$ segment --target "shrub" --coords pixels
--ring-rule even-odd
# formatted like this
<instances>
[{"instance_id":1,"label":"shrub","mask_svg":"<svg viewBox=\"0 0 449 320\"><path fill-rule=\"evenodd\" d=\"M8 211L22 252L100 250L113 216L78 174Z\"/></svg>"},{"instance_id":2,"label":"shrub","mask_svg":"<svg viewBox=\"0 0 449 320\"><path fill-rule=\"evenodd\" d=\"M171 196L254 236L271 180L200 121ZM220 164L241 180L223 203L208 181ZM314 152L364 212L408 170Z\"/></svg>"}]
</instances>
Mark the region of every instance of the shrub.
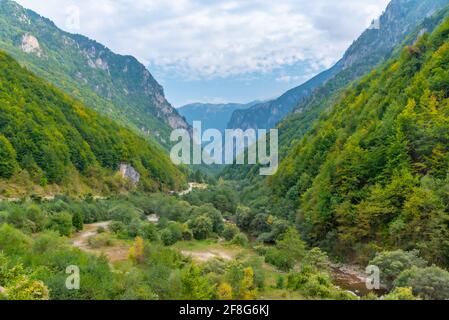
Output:
<instances>
[{"instance_id":1,"label":"shrub","mask_svg":"<svg viewBox=\"0 0 449 320\"><path fill-rule=\"evenodd\" d=\"M80 212L76 212L73 216L72 221L73 225L77 232L83 230L84 225L83 216Z\"/></svg>"},{"instance_id":2,"label":"shrub","mask_svg":"<svg viewBox=\"0 0 449 320\"><path fill-rule=\"evenodd\" d=\"M124 233L126 231L126 227L125 224L119 221L113 221L109 224L109 228L113 233L118 234Z\"/></svg>"},{"instance_id":3,"label":"shrub","mask_svg":"<svg viewBox=\"0 0 449 320\"><path fill-rule=\"evenodd\" d=\"M22 232L18 230L12 226L5 224L0 225L0 252L4 252L6 254L11 255L20 254L24 254L28 251L31 246L31 239Z\"/></svg>"},{"instance_id":4,"label":"shrub","mask_svg":"<svg viewBox=\"0 0 449 320\"><path fill-rule=\"evenodd\" d=\"M225 239L225 240L230 241L241 231L239 229L235 224L231 223L226 223L222 234Z\"/></svg>"},{"instance_id":5,"label":"shrub","mask_svg":"<svg viewBox=\"0 0 449 320\"><path fill-rule=\"evenodd\" d=\"M98 234L102 234L106 232L106 231L105 227L101 226L99 228L98 226L97 232Z\"/></svg>"},{"instance_id":6,"label":"shrub","mask_svg":"<svg viewBox=\"0 0 449 320\"><path fill-rule=\"evenodd\" d=\"M9 220L8 219L9 213L6 211L0 211L0 224L5 223Z\"/></svg>"},{"instance_id":7,"label":"shrub","mask_svg":"<svg viewBox=\"0 0 449 320\"><path fill-rule=\"evenodd\" d=\"M330 261L326 253L324 252L319 248L313 248L307 252L302 262L305 266L306 265L310 266L319 270L328 270L330 266Z\"/></svg>"},{"instance_id":8,"label":"shrub","mask_svg":"<svg viewBox=\"0 0 449 320\"><path fill-rule=\"evenodd\" d=\"M250 225L253 218L253 215L250 208L242 206L238 206L236 212L236 218L237 226L245 230L249 230Z\"/></svg>"},{"instance_id":9,"label":"shrub","mask_svg":"<svg viewBox=\"0 0 449 320\"><path fill-rule=\"evenodd\" d=\"M237 245L243 247L244 247L248 246L249 242L248 238L247 237L244 233L238 233L232 240L230 243L233 245Z\"/></svg>"},{"instance_id":10,"label":"shrub","mask_svg":"<svg viewBox=\"0 0 449 320\"><path fill-rule=\"evenodd\" d=\"M432 300L445 300L449 299L449 272L433 265L432 267L423 268L413 267L410 269L402 272L394 282L394 287L411 287L413 290L413 294L425 299Z\"/></svg>"},{"instance_id":11,"label":"shrub","mask_svg":"<svg viewBox=\"0 0 449 320\"><path fill-rule=\"evenodd\" d=\"M410 288L397 287L390 293L384 297L384 300L419 300L419 298L415 297L413 294L413 289L409 287Z\"/></svg>"},{"instance_id":12,"label":"shrub","mask_svg":"<svg viewBox=\"0 0 449 320\"><path fill-rule=\"evenodd\" d=\"M213 230L213 224L210 218L205 215L204 215L197 217L190 221L189 223L189 227L192 231L194 236L196 240L202 240L206 239L212 234Z\"/></svg>"},{"instance_id":13,"label":"shrub","mask_svg":"<svg viewBox=\"0 0 449 320\"><path fill-rule=\"evenodd\" d=\"M13 208L9 213L7 217L7 223L8 223L19 229L21 229L25 226L27 218L26 215L25 211L20 208Z\"/></svg>"},{"instance_id":14,"label":"shrub","mask_svg":"<svg viewBox=\"0 0 449 320\"><path fill-rule=\"evenodd\" d=\"M26 216L28 220L32 221L35 227L33 231L34 232L39 232L43 230L47 222L47 216L38 205L31 205L27 207L26 212Z\"/></svg>"},{"instance_id":15,"label":"shrub","mask_svg":"<svg viewBox=\"0 0 449 320\"><path fill-rule=\"evenodd\" d=\"M88 241L89 245L93 248L109 247L114 245L114 242L110 235L106 233L102 233L97 235L96 235L89 238Z\"/></svg>"},{"instance_id":16,"label":"shrub","mask_svg":"<svg viewBox=\"0 0 449 320\"><path fill-rule=\"evenodd\" d=\"M159 241L159 238L156 226L154 224L150 223L143 223L141 229L141 235L145 240L149 240L150 241L155 242Z\"/></svg>"},{"instance_id":17,"label":"shrub","mask_svg":"<svg viewBox=\"0 0 449 320\"><path fill-rule=\"evenodd\" d=\"M171 230L167 228L161 231L160 236L162 243L167 246L170 246L176 243L177 241Z\"/></svg>"},{"instance_id":18,"label":"shrub","mask_svg":"<svg viewBox=\"0 0 449 320\"><path fill-rule=\"evenodd\" d=\"M390 286L400 273L415 266L416 267L424 267L427 263L417 255L420 253L416 250L412 251L395 250L397 251L387 251L377 254L373 260L368 264L377 266L381 271L382 277L382 281L385 285Z\"/></svg>"},{"instance_id":19,"label":"shrub","mask_svg":"<svg viewBox=\"0 0 449 320\"><path fill-rule=\"evenodd\" d=\"M297 260L305 256L306 250L305 248L306 246L304 242L301 238L298 232L295 228L289 228L286 232L277 243L276 246L277 248L286 252L293 258Z\"/></svg>"},{"instance_id":20,"label":"shrub","mask_svg":"<svg viewBox=\"0 0 449 320\"><path fill-rule=\"evenodd\" d=\"M72 215L67 212L59 212L61 213L57 213L50 217L50 221L48 225L48 228L52 230L57 231L63 236L69 236L71 235L73 230Z\"/></svg>"},{"instance_id":21,"label":"shrub","mask_svg":"<svg viewBox=\"0 0 449 320\"><path fill-rule=\"evenodd\" d=\"M296 260L295 259L289 252L275 248L272 248L268 249L265 255L265 261L270 264L282 271L290 271L295 265Z\"/></svg>"},{"instance_id":22,"label":"shrub","mask_svg":"<svg viewBox=\"0 0 449 320\"><path fill-rule=\"evenodd\" d=\"M194 239L194 237L193 233L188 227L187 225L186 228L183 229L182 234L182 239L185 241L190 241Z\"/></svg>"},{"instance_id":23,"label":"shrub","mask_svg":"<svg viewBox=\"0 0 449 320\"><path fill-rule=\"evenodd\" d=\"M127 224L131 223L131 221L140 219L141 214L142 213L133 206L128 204L121 204L111 209L109 213L112 220L119 221L123 222L123 223Z\"/></svg>"},{"instance_id":24,"label":"shrub","mask_svg":"<svg viewBox=\"0 0 449 320\"><path fill-rule=\"evenodd\" d=\"M141 233L141 228L142 222L140 219L136 218L129 223L129 224L127 228L127 232L129 237L132 238L134 238L140 235Z\"/></svg>"},{"instance_id":25,"label":"shrub","mask_svg":"<svg viewBox=\"0 0 449 320\"><path fill-rule=\"evenodd\" d=\"M49 300L49 291L42 281L33 280L29 274L27 273L22 265L12 265L4 255L0 253L0 279L2 286L4 286L0 292L0 300L6 299L9 300Z\"/></svg>"}]
</instances>

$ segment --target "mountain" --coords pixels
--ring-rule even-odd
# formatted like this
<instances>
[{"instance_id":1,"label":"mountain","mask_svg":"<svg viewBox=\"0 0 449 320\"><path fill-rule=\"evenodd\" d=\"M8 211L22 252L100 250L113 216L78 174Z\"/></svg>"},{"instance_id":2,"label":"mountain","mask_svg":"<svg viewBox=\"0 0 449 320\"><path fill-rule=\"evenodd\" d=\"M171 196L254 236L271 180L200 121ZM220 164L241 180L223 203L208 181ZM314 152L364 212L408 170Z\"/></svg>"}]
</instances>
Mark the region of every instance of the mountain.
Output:
<instances>
[{"instance_id":1,"label":"mountain","mask_svg":"<svg viewBox=\"0 0 449 320\"><path fill-rule=\"evenodd\" d=\"M290 90L277 99L260 103L255 105L248 109L241 109L234 111L228 124L227 127L231 129L240 129L244 130L252 128L257 129L263 129L274 128L278 122L284 118L287 114L291 112L298 103L312 94L314 90L323 84L338 72L342 67L341 61L330 69L323 72L300 86Z\"/></svg>"},{"instance_id":2,"label":"mountain","mask_svg":"<svg viewBox=\"0 0 449 320\"><path fill-rule=\"evenodd\" d=\"M310 128L321 113L332 106L338 98L342 89L398 53L394 49L398 47L402 48L402 44L414 42L419 34L428 30L433 30L441 20L440 16L432 17L438 12L448 7L449 0L393 0L378 21L373 23L379 25L380 29L368 29L361 36L347 51L343 60L344 67L339 73L318 89L306 100L300 103L295 107L294 112L279 123L281 154L284 155Z\"/></svg>"},{"instance_id":3,"label":"mountain","mask_svg":"<svg viewBox=\"0 0 449 320\"><path fill-rule=\"evenodd\" d=\"M98 112L120 122L138 132L160 142L164 145L168 145L168 138L173 128L187 128L188 124L167 101L164 96L164 91L147 69L132 56L123 56L114 53L103 45L80 35L71 34L58 29L53 22L30 10L25 9L13 1L7 0L0 0L0 48L10 54L23 65L41 77L51 82Z\"/></svg>"},{"instance_id":4,"label":"mountain","mask_svg":"<svg viewBox=\"0 0 449 320\"><path fill-rule=\"evenodd\" d=\"M311 123L323 108L323 99L325 99L354 80L365 74L375 67L389 58L393 49L404 41L405 37L411 32L425 19L448 4L449 0L392 0L381 17L377 20L351 45L342 58L335 66L302 85L289 91L279 98L270 102L255 106L245 111L236 111L229 124L229 128L272 128L294 110L297 114L312 109L318 110L315 115L307 115L303 116L307 123ZM306 128L297 129L293 126L291 130L299 136L308 129Z\"/></svg>"},{"instance_id":5,"label":"mountain","mask_svg":"<svg viewBox=\"0 0 449 320\"><path fill-rule=\"evenodd\" d=\"M222 104L215 104L195 103L183 106L178 109L178 112L187 120L190 125L192 125L193 121L201 121L204 129L217 129L224 132L231 117L233 112L238 109L245 110L261 102L255 101L247 104L238 104L234 103Z\"/></svg>"},{"instance_id":6,"label":"mountain","mask_svg":"<svg viewBox=\"0 0 449 320\"><path fill-rule=\"evenodd\" d=\"M150 143L129 129L120 126L113 121L88 108L59 89L39 78L21 66L7 54L0 52L0 194L5 196L16 191L11 185L18 184L33 193L34 186L46 187L57 186L77 194L82 190L101 192L114 191L120 187L120 182L115 176L121 164L126 165L126 169L136 170L140 176L139 188L148 191L178 189L185 181L185 175L174 166L165 152L155 143Z\"/></svg>"},{"instance_id":7,"label":"mountain","mask_svg":"<svg viewBox=\"0 0 449 320\"><path fill-rule=\"evenodd\" d=\"M348 257L354 256L369 258L373 252L388 248L419 249L424 257L434 263L449 266L449 203L448 199L449 179L449 17L430 34L421 32L419 39L403 48L399 54L349 87L345 89L329 111L322 114L309 133L291 150L270 182L270 189L276 196L293 204L298 214L297 221L304 235L311 243L325 247L338 255Z\"/></svg>"}]
</instances>

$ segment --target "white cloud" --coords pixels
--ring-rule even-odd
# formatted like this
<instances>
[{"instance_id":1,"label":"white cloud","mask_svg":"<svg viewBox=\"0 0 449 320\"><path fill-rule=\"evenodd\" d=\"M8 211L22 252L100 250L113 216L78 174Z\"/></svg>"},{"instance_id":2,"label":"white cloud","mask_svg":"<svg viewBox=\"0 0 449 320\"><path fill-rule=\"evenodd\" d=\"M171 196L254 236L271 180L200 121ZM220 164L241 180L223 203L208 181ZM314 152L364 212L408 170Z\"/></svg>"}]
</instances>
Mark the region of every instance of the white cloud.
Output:
<instances>
[{"instance_id":1,"label":"white cloud","mask_svg":"<svg viewBox=\"0 0 449 320\"><path fill-rule=\"evenodd\" d=\"M74 31L84 34L105 44L116 52L134 55L142 61L165 71L192 78L213 78L255 73L268 73L279 67L291 65L303 61L312 64L315 68L328 67L337 60L352 41L367 27L373 19L380 15L389 0L250 0L230 1L218 0L214 1L202 0L117 0L19 0L18 2L52 19L63 29L71 28L67 23L66 8L75 5L80 8L80 29Z\"/></svg>"}]
</instances>

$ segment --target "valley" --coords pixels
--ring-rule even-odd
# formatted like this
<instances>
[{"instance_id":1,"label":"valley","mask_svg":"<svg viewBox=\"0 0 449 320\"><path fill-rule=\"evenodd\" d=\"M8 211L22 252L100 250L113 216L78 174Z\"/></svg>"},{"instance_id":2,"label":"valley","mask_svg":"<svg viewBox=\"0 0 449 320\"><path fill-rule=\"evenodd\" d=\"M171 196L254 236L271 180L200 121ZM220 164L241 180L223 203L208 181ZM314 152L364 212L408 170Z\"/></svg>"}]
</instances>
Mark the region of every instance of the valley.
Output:
<instances>
[{"instance_id":1,"label":"valley","mask_svg":"<svg viewBox=\"0 0 449 320\"><path fill-rule=\"evenodd\" d=\"M0 0L0 300L387 300L449 300L449 0L392 0L380 17L354 41L335 65L275 99L256 101L248 104L194 103L176 110L166 99L164 90L147 68L134 57L116 54L105 46L86 37L62 31L52 21L9 0ZM213 139L220 146L224 129L276 129L258 140L259 157L253 160L248 148L210 165L176 161L172 136L181 131L190 144L198 121L203 121L203 129L216 129ZM74 291L66 285L67 268L77 266L82 285ZM188 158L202 159L204 154L199 146L187 150ZM268 163L272 170L265 175Z\"/></svg>"}]
</instances>

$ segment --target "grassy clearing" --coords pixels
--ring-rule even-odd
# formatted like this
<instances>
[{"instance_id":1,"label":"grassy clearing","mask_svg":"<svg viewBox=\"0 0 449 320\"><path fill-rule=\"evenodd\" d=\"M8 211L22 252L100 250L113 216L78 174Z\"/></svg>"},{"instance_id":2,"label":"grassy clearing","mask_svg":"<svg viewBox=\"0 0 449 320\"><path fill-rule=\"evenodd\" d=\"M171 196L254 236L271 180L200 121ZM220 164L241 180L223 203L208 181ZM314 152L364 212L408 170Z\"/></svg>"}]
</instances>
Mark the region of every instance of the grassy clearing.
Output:
<instances>
[{"instance_id":1,"label":"grassy clearing","mask_svg":"<svg viewBox=\"0 0 449 320\"><path fill-rule=\"evenodd\" d=\"M279 276L284 276L286 275L270 265L263 262L263 258L256 253L251 247L245 248L211 239L198 241L198 240L178 242L172 247L187 256L191 256L194 261L198 263L203 263L215 258L221 258L228 261L236 259L242 261L258 260L262 261L261 265L265 280L265 288L259 292L259 299L266 300L304 300L304 297L300 293L283 289L277 289L276 286Z\"/></svg>"}]
</instances>

